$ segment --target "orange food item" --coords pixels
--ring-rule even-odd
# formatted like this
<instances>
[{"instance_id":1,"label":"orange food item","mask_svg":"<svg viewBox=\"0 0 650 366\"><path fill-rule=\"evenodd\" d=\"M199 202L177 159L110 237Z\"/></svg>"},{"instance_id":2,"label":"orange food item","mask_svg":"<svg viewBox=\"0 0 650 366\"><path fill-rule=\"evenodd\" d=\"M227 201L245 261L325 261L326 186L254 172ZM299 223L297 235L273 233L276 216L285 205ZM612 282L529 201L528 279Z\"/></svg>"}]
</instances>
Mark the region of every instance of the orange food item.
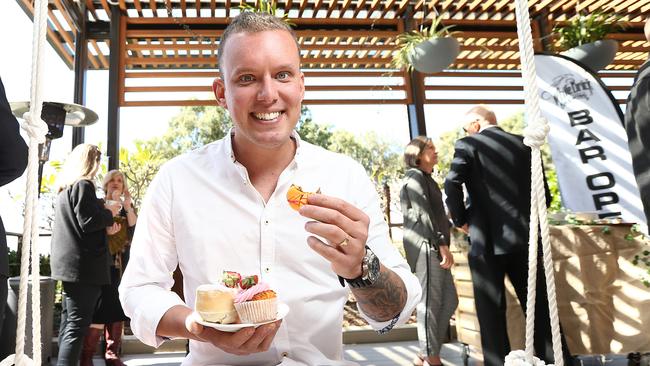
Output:
<instances>
[{"instance_id":1,"label":"orange food item","mask_svg":"<svg viewBox=\"0 0 650 366\"><path fill-rule=\"evenodd\" d=\"M304 192L301 187L296 185L292 184L289 189L287 193L287 200L291 208L297 211L304 205L307 204L308 199L309 195L314 194L311 192ZM320 189L319 189L314 193L320 193Z\"/></svg>"},{"instance_id":2,"label":"orange food item","mask_svg":"<svg viewBox=\"0 0 650 366\"><path fill-rule=\"evenodd\" d=\"M276 298L277 297L276 293L272 290L267 290L254 295L251 299L251 301L263 300L268 299Z\"/></svg>"}]
</instances>

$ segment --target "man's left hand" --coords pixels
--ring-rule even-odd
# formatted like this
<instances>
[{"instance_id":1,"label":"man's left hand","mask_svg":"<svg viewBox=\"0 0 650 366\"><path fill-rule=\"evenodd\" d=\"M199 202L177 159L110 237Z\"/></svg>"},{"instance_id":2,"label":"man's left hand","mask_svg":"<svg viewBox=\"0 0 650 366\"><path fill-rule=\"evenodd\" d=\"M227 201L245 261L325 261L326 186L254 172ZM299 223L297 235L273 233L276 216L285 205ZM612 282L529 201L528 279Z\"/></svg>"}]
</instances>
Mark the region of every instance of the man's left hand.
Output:
<instances>
[{"instance_id":1,"label":"man's left hand","mask_svg":"<svg viewBox=\"0 0 650 366\"><path fill-rule=\"evenodd\" d=\"M361 264L365 253L365 246L368 235L369 217L362 211L344 200L321 194L311 194L308 199L308 204L303 206L299 211L302 216L312 219L305 226L306 231L316 236L308 236L308 243L311 248L331 263L332 270L343 278L352 279L359 277L362 272Z\"/></svg>"}]
</instances>

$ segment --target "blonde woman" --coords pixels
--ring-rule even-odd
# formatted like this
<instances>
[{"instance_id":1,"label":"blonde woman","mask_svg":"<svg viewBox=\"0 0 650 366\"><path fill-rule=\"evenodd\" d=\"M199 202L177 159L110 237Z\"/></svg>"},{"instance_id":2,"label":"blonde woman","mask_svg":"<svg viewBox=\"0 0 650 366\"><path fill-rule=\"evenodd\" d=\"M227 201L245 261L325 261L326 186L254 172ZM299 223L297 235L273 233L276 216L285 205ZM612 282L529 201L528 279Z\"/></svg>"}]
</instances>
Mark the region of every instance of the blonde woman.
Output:
<instances>
[{"instance_id":1,"label":"blonde woman","mask_svg":"<svg viewBox=\"0 0 650 366\"><path fill-rule=\"evenodd\" d=\"M104 176L102 187L105 193L106 202L117 202L123 207L114 219L115 222L120 224L120 230L108 236L108 244L111 257L111 283L102 287L102 292L93 317L93 323L84 340L81 356L80 366L92 366L92 359L98 342L102 333L104 333L105 345L104 358L107 366L123 366L124 364L119 357L123 327L123 322L128 319L124 313L119 300L118 288L122 274L128 260L129 247L135 228L137 217L132 204L132 200L124 174L118 170L111 170Z\"/></svg>"},{"instance_id":2,"label":"blonde woman","mask_svg":"<svg viewBox=\"0 0 650 366\"><path fill-rule=\"evenodd\" d=\"M66 160L57 180L58 192L55 211L55 220L52 239L51 260L52 278L62 281L63 289L62 310L59 334L59 348L57 365L78 365L83 338L91 322L94 310L101 292L102 286L110 283L107 233L114 233L120 229L120 225L114 222L113 217L117 215L120 207L116 205L105 205L96 197L96 188L93 182L99 168L101 154L96 145L82 144L75 147Z\"/></svg>"},{"instance_id":3,"label":"blonde woman","mask_svg":"<svg viewBox=\"0 0 650 366\"><path fill-rule=\"evenodd\" d=\"M450 236L450 223L445 212L441 190L431 176L434 167L437 163L437 152L431 139L419 135L406 146L404 160L407 169L400 195L401 206L404 219L404 234L403 241L408 264L419 279L422 290L422 298L416 308L418 337L420 346L420 355L413 361L414 365L442 365L440 357L441 347L447 337L450 319L458 304L457 293L449 270L453 264L453 258L449 250Z\"/></svg>"}]
</instances>

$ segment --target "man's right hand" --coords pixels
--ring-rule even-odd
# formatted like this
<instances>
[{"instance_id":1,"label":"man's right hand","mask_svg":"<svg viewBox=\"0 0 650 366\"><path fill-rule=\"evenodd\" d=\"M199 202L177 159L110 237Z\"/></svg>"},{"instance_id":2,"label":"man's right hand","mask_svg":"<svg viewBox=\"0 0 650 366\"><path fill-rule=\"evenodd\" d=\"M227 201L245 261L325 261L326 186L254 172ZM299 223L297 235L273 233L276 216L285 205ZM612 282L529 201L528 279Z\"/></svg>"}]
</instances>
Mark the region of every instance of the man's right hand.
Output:
<instances>
[{"instance_id":1,"label":"man's right hand","mask_svg":"<svg viewBox=\"0 0 650 366\"><path fill-rule=\"evenodd\" d=\"M256 328L250 327L244 328L236 332L224 332L208 327L203 326L197 322L199 316L196 312L192 312L185 318L185 327L197 340L210 343L219 348L225 352L237 355L245 355L268 351L277 332L283 320L281 320L260 326Z\"/></svg>"}]
</instances>

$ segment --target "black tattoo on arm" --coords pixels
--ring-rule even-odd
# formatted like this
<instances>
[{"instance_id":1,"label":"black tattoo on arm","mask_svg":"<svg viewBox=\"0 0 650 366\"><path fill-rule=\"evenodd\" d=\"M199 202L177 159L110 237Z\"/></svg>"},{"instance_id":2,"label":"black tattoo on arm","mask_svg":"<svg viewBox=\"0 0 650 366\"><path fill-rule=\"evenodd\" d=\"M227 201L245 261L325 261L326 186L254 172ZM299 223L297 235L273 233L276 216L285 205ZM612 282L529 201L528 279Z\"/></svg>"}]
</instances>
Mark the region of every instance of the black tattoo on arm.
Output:
<instances>
[{"instance_id":1,"label":"black tattoo on arm","mask_svg":"<svg viewBox=\"0 0 650 366\"><path fill-rule=\"evenodd\" d=\"M379 276L372 286L365 288L353 288L352 291L359 305L365 314L377 321L387 321L396 317L403 309L406 303L407 293L406 287L400 277L389 269L381 265Z\"/></svg>"}]
</instances>

